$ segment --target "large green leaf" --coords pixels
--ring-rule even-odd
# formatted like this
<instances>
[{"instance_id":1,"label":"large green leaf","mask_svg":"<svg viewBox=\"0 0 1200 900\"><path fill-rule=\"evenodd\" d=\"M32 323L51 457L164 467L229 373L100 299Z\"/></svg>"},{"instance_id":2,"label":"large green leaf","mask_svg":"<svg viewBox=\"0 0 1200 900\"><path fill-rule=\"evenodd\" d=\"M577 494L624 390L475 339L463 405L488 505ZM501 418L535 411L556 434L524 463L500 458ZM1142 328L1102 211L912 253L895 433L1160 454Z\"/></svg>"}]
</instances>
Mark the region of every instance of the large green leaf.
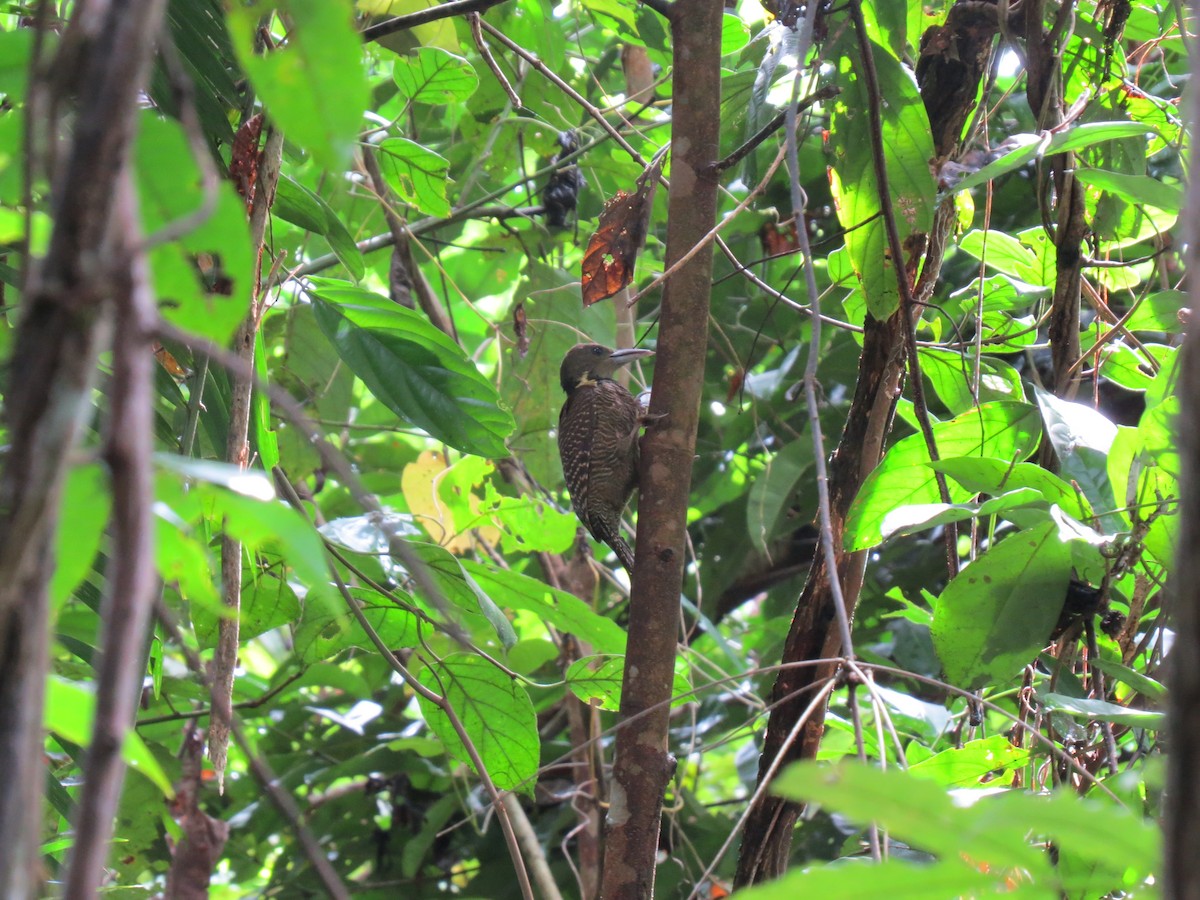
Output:
<instances>
[{"instance_id":1,"label":"large green leaf","mask_svg":"<svg viewBox=\"0 0 1200 900\"><path fill-rule=\"evenodd\" d=\"M393 77L402 93L410 102L434 105L465 101L477 88L479 79L470 63L465 59L436 47L418 47L410 56L396 59L393 68Z\"/></svg>"},{"instance_id":2,"label":"large green leaf","mask_svg":"<svg viewBox=\"0 0 1200 900\"><path fill-rule=\"evenodd\" d=\"M918 775L896 769L882 770L848 761L831 766L808 762L789 767L775 782L776 791L793 800L819 803L861 824L875 822L908 846L933 853L941 860L933 866L922 860L897 858L882 865L827 865L810 870L812 887L828 885L821 897L901 896L930 898L998 893L1028 897L1093 896L1149 890L1161 865L1161 840L1156 827L1140 815L1097 797L1083 798L1068 791L1048 795L1012 790L949 795ZM853 887L873 882L878 889L852 893L840 889L835 873ZM770 892L771 886L745 893L756 900L796 895ZM870 871L884 869L892 882L868 881ZM1057 852L1053 866L1044 846L1052 842ZM1120 853L1113 852L1112 834L1121 834ZM809 887L810 881L798 875L795 887ZM957 869L962 882L953 881ZM983 883L970 880L983 875Z\"/></svg>"},{"instance_id":3,"label":"large green leaf","mask_svg":"<svg viewBox=\"0 0 1200 900\"><path fill-rule=\"evenodd\" d=\"M1119 515L1101 512L1110 509L1110 484L1108 468L1108 455L1117 435L1117 427L1102 413L1082 403L1065 400L1041 389L1036 389L1036 396L1045 423L1047 435L1059 458L1061 476L1077 485L1099 516L1099 521L1105 531L1120 531L1122 524Z\"/></svg>"},{"instance_id":4,"label":"large green leaf","mask_svg":"<svg viewBox=\"0 0 1200 900\"><path fill-rule=\"evenodd\" d=\"M279 3L229 6L227 14L230 34L240 62L270 114L289 139L306 148L321 165L330 169L341 169L348 163L370 95L362 60L362 44L352 24L352 7L343 0L285 0ZM261 56L255 52L255 31L262 15L277 7L288 21L287 43Z\"/></svg>"},{"instance_id":5,"label":"large green leaf","mask_svg":"<svg viewBox=\"0 0 1200 900\"><path fill-rule=\"evenodd\" d=\"M896 266L904 266L908 260L891 260L883 219L880 195L875 172L868 112L873 107L880 110L891 202L902 244L914 235L927 235L931 226L936 187L928 165L934 154L929 122L912 72L885 48L872 42L872 51L878 75L879 98L871 98L861 75L863 68L860 48L852 28L846 28L834 51L840 55L838 83L843 89L834 104L830 145L835 157L829 175L852 266L860 281L870 315L885 320L899 305Z\"/></svg>"},{"instance_id":6,"label":"large green leaf","mask_svg":"<svg viewBox=\"0 0 1200 900\"><path fill-rule=\"evenodd\" d=\"M211 212L178 239L153 248L149 258L161 315L178 327L224 344L247 314L253 291L254 262L244 205L228 181L223 180L213 186ZM183 131L176 123L144 112L135 148L137 181L144 228L147 235L201 211L206 201L201 175Z\"/></svg>"},{"instance_id":7,"label":"large green leaf","mask_svg":"<svg viewBox=\"0 0 1200 900\"><path fill-rule=\"evenodd\" d=\"M58 518L55 542L55 565L50 584L50 597L56 607L68 598L72 592L91 570L108 520L111 500L106 472L96 462L71 468L64 484L62 507L68 513Z\"/></svg>"},{"instance_id":8,"label":"large green leaf","mask_svg":"<svg viewBox=\"0 0 1200 900\"><path fill-rule=\"evenodd\" d=\"M539 580L511 571L462 560L461 564L465 572L502 608L528 610L560 631L572 634L591 645L597 653L624 653L626 634L615 622L600 615L572 594L551 588Z\"/></svg>"},{"instance_id":9,"label":"large green leaf","mask_svg":"<svg viewBox=\"0 0 1200 900\"><path fill-rule=\"evenodd\" d=\"M496 787L501 790L517 790L532 795L539 761L540 745L534 709L525 688L485 659L464 654L453 654L423 670L420 675L421 683L442 696L453 711ZM430 727L443 743L451 755L476 768L446 712L433 703L419 696L422 712Z\"/></svg>"},{"instance_id":10,"label":"large green leaf","mask_svg":"<svg viewBox=\"0 0 1200 900\"><path fill-rule=\"evenodd\" d=\"M402 138L388 138L378 145L380 168L389 184L406 203L431 216L446 217L451 213L451 207L447 199L447 185L449 169L449 162L437 153L415 142Z\"/></svg>"},{"instance_id":11,"label":"large green leaf","mask_svg":"<svg viewBox=\"0 0 1200 900\"><path fill-rule=\"evenodd\" d=\"M377 651L374 643L363 629L357 619L345 606L323 598L314 602L308 602L293 635L294 652L305 662L309 663L331 658L343 650L354 647L373 653ZM394 650L418 646L421 635L418 620L413 613L389 602L387 598L360 589L351 589L352 597L361 605L363 616L388 648ZM431 628L425 628L426 637L431 633Z\"/></svg>"},{"instance_id":12,"label":"large green leaf","mask_svg":"<svg viewBox=\"0 0 1200 900\"><path fill-rule=\"evenodd\" d=\"M86 746L90 743L95 711L94 685L78 683L52 675L46 683L44 718L46 729L75 744ZM148 779L168 798L174 797L174 788L157 759L137 733L131 730L126 733L121 751L125 763Z\"/></svg>"},{"instance_id":13,"label":"large green leaf","mask_svg":"<svg viewBox=\"0 0 1200 900\"><path fill-rule=\"evenodd\" d=\"M356 280L361 280L366 272L363 257L352 236L332 208L317 194L287 176L281 176L272 210L275 215L304 229L324 236L338 259Z\"/></svg>"},{"instance_id":14,"label":"large green leaf","mask_svg":"<svg viewBox=\"0 0 1200 900\"><path fill-rule=\"evenodd\" d=\"M883 541L883 520L901 506L941 503L934 471L929 465L930 458L922 435L917 434L904 438L888 450L883 460L866 480L852 504L846 520L845 545L848 550L866 549ZM963 457L991 457L1010 463L1023 460L1036 448L1041 432L1036 409L1028 404L1009 402L992 402L969 411L949 421L934 424L932 429L940 458L945 460ZM961 503L974 493L951 482L948 486L951 503Z\"/></svg>"},{"instance_id":15,"label":"large green leaf","mask_svg":"<svg viewBox=\"0 0 1200 900\"><path fill-rule=\"evenodd\" d=\"M513 417L498 405L498 393L457 345L416 312L340 282L315 280L314 308L319 326L353 372L361 379L374 396L405 421L459 450L493 458L508 455L504 440L513 430Z\"/></svg>"},{"instance_id":16,"label":"large green leaf","mask_svg":"<svg viewBox=\"0 0 1200 900\"><path fill-rule=\"evenodd\" d=\"M1005 538L961 571L945 588L936 606L931 633L949 682L971 690L989 681L1003 683L1014 677L1045 645L1062 609L1071 573L1072 556L1069 546L1061 541L1053 521Z\"/></svg>"},{"instance_id":17,"label":"large green leaf","mask_svg":"<svg viewBox=\"0 0 1200 900\"><path fill-rule=\"evenodd\" d=\"M761 553L767 553L778 524L792 501L796 486L812 467L813 451L811 440L807 434L789 443L778 453L773 455L758 474L747 498L747 523L751 541Z\"/></svg>"}]
</instances>

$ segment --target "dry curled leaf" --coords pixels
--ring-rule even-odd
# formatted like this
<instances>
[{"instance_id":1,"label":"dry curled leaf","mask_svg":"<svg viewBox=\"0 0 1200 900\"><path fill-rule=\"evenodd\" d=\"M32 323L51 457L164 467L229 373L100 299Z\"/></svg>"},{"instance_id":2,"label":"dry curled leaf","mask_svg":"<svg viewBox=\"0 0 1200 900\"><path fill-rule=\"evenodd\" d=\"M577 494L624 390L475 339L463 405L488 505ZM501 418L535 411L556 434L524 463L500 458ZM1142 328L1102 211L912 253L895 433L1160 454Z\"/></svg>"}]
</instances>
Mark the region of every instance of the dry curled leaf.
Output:
<instances>
[{"instance_id":1,"label":"dry curled leaf","mask_svg":"<svg viewBox=\"0 0 1200 900\"><path fill-rule=\"evenodd\" d=\"M189 373L166 348L160 343L156 341L153 344L153 351L157 360L170 375L177 379L183 379L187 378Z\"/></svg>"},{"instance_id":2,"label":"dry curled leaf","mask_svg":"<svg viewBox=\"0 0 1200 900\"><path fill-rule=\"evenodd\" d=\"M248 209L252 205L258 171L259 155L259 142L263 125L263 116L257 113L241 126L235 136L231 150L230 175L239 194L246 203Z\"/></svg>"},{"instance_id":3,"label":"dry curled leaf","mask_svg":"<svg viewBox=\"0 0 1200 900\"><path fill-rule=\"evenodd\" d=\"M589 306L614 295L632 281L637 257L645 241L655 190L662 165L662 157L658 157L642 174L633 193L620 191L607 202L599 220L599 227L590 239L582 263L582 290L584 306Z\"/></svg>"},{"instance_id":4,"label":"dry curled leaf","mask_svg":"<svg viewBox=\"0 0 1200 900\"><path fill-rule=\"evenodd\" d=\"M517 359L524 359L528 352L530 344L530 340L527 331L527 316L522 302L518 302L513 309L513 324L514 332L517 342Z\"/></svg>"},{"instance_id":5,"label":"dry curled leaf","mask_svg":"<svg viewBox=\"0 0 1200 900\"><path fill-rule=\"evenodd\" d=\"M799 246L797 230L794 218L781 229L777 223L771 222L765 223L759 232L763 257L773 257L783 255L797 251Z\"/></svg>"}]
</instances>

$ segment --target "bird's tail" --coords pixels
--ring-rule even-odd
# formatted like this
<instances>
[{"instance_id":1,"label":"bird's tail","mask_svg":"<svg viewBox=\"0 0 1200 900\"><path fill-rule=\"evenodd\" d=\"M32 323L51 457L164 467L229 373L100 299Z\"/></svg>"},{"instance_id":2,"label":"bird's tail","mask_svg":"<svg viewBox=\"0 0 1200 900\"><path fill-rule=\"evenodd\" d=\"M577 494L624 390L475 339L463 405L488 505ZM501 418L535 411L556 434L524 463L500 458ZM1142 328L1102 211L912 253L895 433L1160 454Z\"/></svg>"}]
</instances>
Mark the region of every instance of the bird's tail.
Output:
<instances>
[{"instance_id":1,"label":"bird's tail","mask_svg":"<svg viewBox=\"0 0 1200 900\"><path fill-rule=\"evenodd\" d=\"M628 573L632 576L634 564L634 554L632 549L629 545L621 536L619 530L619 524L614 527L609 527L604 523L594 523L593 533L596 538L609 546L616 554L619 560Z\"/></svg>"},{"instance_id":2,"label":"bird's tail","mask_svg":"<svg viewBox=\"0 0 1200 900\"><path fill-rule=\"evenodd\" d=\"M620 561L629 574L632 576L634 564L634 554L632 549L624 539L618 535L609 538L605 541L617 555Z\"/></svg>"}]
</instances>

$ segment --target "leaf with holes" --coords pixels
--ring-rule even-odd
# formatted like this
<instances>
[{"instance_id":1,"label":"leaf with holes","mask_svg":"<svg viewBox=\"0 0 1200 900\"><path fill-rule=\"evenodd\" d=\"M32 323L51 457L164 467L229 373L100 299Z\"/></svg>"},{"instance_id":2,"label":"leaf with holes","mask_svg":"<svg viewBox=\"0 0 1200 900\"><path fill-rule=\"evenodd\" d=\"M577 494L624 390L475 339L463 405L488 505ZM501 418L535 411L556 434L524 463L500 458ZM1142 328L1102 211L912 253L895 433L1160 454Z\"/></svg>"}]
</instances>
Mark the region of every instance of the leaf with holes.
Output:
<instances>
[{"instance_id":1,"label":"leaf with holes","mask_svg":"<svg viewBox=\"0 0 1200 900\"><path fill-rule=\"evenodd\" d=\"M401 138L389 138L378 145L381 169L388 183L406 203L431 216L442 217L449 216L451 209L446 192L449 164L445 158L412 141Z\"/></svg>"},{"instance_id":2,"label":"leaf with holes","mask_svg":"<svg viewBox=\"0 0 1200 900\"><path fill-rule=\"evenodd\" d=\"M1014 677L1045 645L1062 609L1071 573L1072 559L1070 546L1059 539L1056 523L1048 522L1033 529L1014 534L1001 541L960 572L945 588L936 606L931 636L949 682L971 690L986 682L1003 683Z\"/></svg>"}]
</instances>

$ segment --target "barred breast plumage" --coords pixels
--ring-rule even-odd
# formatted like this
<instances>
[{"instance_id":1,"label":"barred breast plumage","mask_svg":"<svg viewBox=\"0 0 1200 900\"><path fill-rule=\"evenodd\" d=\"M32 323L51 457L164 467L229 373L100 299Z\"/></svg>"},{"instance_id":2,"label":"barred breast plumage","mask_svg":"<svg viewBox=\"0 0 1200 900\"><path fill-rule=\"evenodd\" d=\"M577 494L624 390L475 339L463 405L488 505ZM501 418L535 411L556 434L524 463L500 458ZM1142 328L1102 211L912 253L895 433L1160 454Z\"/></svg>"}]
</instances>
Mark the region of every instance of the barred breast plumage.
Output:
<instances>
[{"instance_id":1,"label":"barred breast plumage","mask_svg":"<svg viewBox=\"0 0 1200 900\"><path fill-rule=\"evenodd\" d=\"M632 573L634 552L620 535L621 516L637 484L640 406L629 391L611 378L616 369L638 358L652 355L648 350L614 350L595 344L580 344L565 356L560 372L562 386L567 396L559 418L558 444L566 482L575 512L592 535L612 548L623 566Z\"/></svg>"}]
</instances>

